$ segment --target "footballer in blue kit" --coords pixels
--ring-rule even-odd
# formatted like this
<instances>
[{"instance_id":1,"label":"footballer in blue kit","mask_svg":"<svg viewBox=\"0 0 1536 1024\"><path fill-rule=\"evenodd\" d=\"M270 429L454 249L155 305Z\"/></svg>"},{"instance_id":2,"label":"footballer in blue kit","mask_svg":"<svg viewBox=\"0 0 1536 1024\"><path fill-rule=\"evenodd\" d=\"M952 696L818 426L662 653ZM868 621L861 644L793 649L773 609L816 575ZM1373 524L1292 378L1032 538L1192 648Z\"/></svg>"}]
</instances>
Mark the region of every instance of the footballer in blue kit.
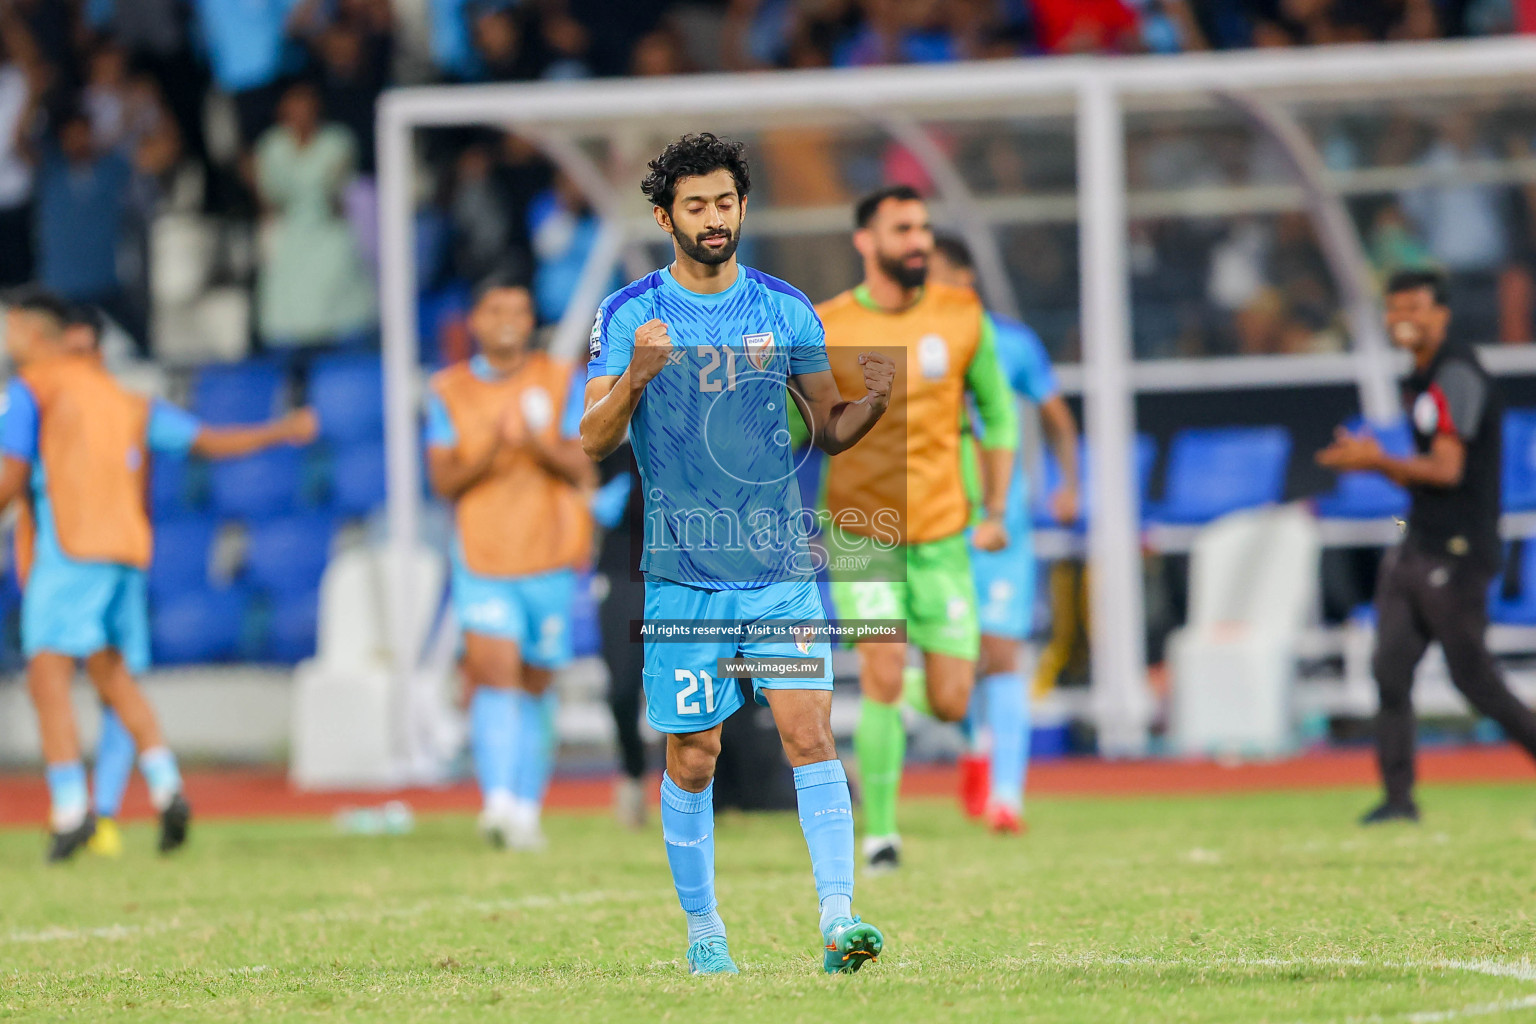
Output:
<instances>
[{"instance_id":1,"label":"footballer in blue kit","mask_svg":"<svg viewBox=\"0 0 1536 1024\"><path fill-rule=\"evenodd\" d=\"M996 833L1022 832L1024 793L1031 727L1028 678L1021 665L1024 646L1032 630L1035 593L1036 561L1032 540L1029 478L1019 458L1009 488L1004 521L1010 543L995 553L972 547L971 558L982 634L976 686L966 723L973 748L960 762L962 801L971 817L983 818ZM1037 334L1025 324L990 313L998 358L1012 391L1038 408L1045 436L1061 468L1062 484L1051 497L1051 514L1061 525L1074 525L1080 513L1077 423L1062 397L1046 351ZM976 287L971 253L957 237L937 237L929 274L934 280L962 287ZM978 752L983 726L991 742L990 757ZM980 430L979 419L972 417L975 429Z\"/></svg>"},{"instance_id":2,"label":"footballer in blue kit","mask_svg":"<svg viewBox=\"0 0 1536 1024\"><path fill-rule=\"evenodd\" d=\"M830 372L822 325L809 300L792 286L735 260L751 180L741 144L706 133L679 138L654 160L642 186L659 227L672 236L675 261L605 299L593 324L581 438L588 455L604 459L629 436L639 469L645 514L645 685L648 721L668 736L661 816L673 879L688 922L688 963L693 974L737 973L715 897L712 787L722 722L743 704L734 675L720 672L721 659L762 660L761 672L750 672L755 700L771 709L794 773L800 814L819 898L824 970L849 973L878 956L884 942L879 930L852 915L854 843L851 798L830 728L831 686L830 651L808 538L816 522L800 498L786 407L794 400L818 445L831 454L845 450L865 435L887 408L896 365L876 352L863 357L866 394L845 402Z\"/></svg>"}]
</instances>

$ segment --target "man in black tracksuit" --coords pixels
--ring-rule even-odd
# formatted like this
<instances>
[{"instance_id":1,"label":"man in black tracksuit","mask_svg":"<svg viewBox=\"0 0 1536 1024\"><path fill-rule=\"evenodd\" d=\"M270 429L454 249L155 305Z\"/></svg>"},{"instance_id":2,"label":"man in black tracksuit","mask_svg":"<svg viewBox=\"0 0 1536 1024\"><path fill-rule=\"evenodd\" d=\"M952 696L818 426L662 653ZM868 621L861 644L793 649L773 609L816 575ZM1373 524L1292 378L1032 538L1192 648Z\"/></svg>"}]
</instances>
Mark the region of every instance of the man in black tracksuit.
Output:
<instances>
[{"instance_id":1,"label":"man in black tracksuit","mask_svg":"<svg viewBox=\"0 0 1536 1024\"><path fill-rule=\"evenodd\" d=\"M1500 537L1502 400L1471 347L1445 340L1450 317L1439 275L1417 271L1397 273L1387 284L1386 322L1393 343L1413 355L1413 369L1401 386L1418 454L1404 459L1387 456L1372 437L1339 431L1333 444L1318 454L1318 463L1333 470L1376 470L1408 489L1411 501L1405 539L1383 561L1376 597L1377 643L1372 665L1380 696L1377 730L1378 756L1386 800L1362 819L1363 824L1419 819L1413 798L1415 723L1410 691L1416 666L1432 641L1441 643L1453 683L1478 713L1497 722L1508 736L1536 759L1536 717L1510 692L1486 644L1488 590L1502 559Z\"/></svg>"},{"instance_id":2,"label":"man in black tracksuit","mask_svg":"<svg viewBox=\"0 0 1536 1024\"><path fill-rule=\"evenodd\" d=\"M599 608L599 623L602 636L602 654L610 675L607 698L615 723L622 772L615 786L614 812L621 823L638 829L646 819L645 792L642 785L646 767L646 753L640 729L643 700L643 643L633 633L636 624L644 618L644 580L639 568L643 548L644 516L637 469L631 446L626 442L598 466L604 485L623 475L631 480L621 517L603 535L595 568L608 584Z\"/></svg>"}]
</instances>

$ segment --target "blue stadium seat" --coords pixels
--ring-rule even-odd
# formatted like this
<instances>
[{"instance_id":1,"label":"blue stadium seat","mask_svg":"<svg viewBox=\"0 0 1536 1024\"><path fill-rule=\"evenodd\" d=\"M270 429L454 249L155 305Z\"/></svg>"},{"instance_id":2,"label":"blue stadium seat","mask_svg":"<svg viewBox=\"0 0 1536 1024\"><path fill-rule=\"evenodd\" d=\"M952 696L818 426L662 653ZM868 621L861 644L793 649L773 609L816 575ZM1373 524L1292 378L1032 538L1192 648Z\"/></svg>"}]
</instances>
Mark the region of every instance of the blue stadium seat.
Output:
<instances>
[{"instance_id":1,"label":"blue stadium seat","mask_svg":"<svg viewBox=\"0 0 1536 1024\"><path fill-rule=\"evenodd\" d=\"M571 613L571 635L573 655L578 658L599 655L601 647L601 633L598 612L598 605L593 592L593 574L589 571L583 571L578 575Z\"/></svg>"},{"instance_id":2,"label":"blue stadium seat","mask_svg":"<svg viewBox=\"0 0 1536 1024\"><path fill-rule=\"evenodd\" d=\"M1504 581L1503 573L1496 577L1490 588L1490 617L1493 622L1504 624L1529 626L1536 625L1536 537L1525 541L1520 552L1518 570L1521 587L1519 593L1506 600L1501 593Z\"/></svg>"},{"instance_id":3,"label":"blue stadium seat","mask_svg":"<svg viewBox=\"0 0 1536 1024\"><path fill-rule=\"evenodd\" d=\"M22 595L17 576L16 566L12 564L0 572L0 628L0 660L0 664L4 664L9 668L19 667L21 652L11 639L18 634L12 628L13 621L19 616L22 600Z\"/></svg>"},{"instance_id":4,"label":"blue stadium seat","mask_svg":"<svg viewBox=\"0 0 1536 1024\"><path fill-rule=\"evenodd\" d=\"M383 435L383 389L381 359L376 355L334 355L317 360L311 371L308 393L309 401L319 415L322 437L333 443L346 443L380 439Z\"/></svg>"},{"instance_id":5,"label":"blue stadium seat","mask_svg":"<svg viewBox=\"0 0 1536 1024\"><path fill-rule=\"evenodd\" d=\"M316 650L318 607L318 591L285 595L281 601L273 602L267 622L267 632L262 644L262 655L265 660L285 664L295 664L314 655Z\"/></svg>"},{"instance_id":6,"label":"blue stadium seat","mask_svg":"<svg viewBox=\"0 0 1536 1024\"><path fill-rule=\"evenodd\" d=\"M184 592L153 603L151 619L151 640L154 661L159 664L205 663L233 659L239 655L249 607L249 595L242 590L234 588L219 590L207 589Z\"/></svg>"},{"instance_id":7,"label":"blue stadium seat","mask_svg":"<svg viewBox=\"0 0 1536 1024\"><path fill-rule=\"evenodd\" d=\"M300 450L286 447L270 450L246 457L215 463L211 470L211 490L214 508L220 515L249 519L272 518L290 513L298 507L304 468L304 456Z\"/></svg>"},{"instance_id":8,"label":"blue stadium seat","mask_svg":"<svg viewBox=\"0 0 1536 1024\"><path fill-rule=\"evenodd\" d=\"M246 580L275 598L307 594L317 589L328 560L334 525L331 519L323 514L312 513L269 520L253 525L249 532L245 566Z\"/></svg>"},{"instance_id":9,"label":"blue stadium seat","mask_svg":"<svg viewBox=\"0 0 1536 1024\"><path fill-rule=\"evenodd\" d=\"M1031 516L1036 527L1043 529L1060 527L1050 510L1050 498L1061 485L1061 469L1048 445L1043 451L1041 485L1032 496ZM1150 484L1157 457L1156 440L1149 435L1137 434L1135 455L1139 491L1143 510L1147 507ZM1086 442L1079 442L1079 470L1083 477L1083 489L1079 521L1074 527L1080 529L1085 527L1092 503L1089 487L1088 460L1089 454Z\"/></svg>"},{"instance_id":10,"label":"blue stadium seat","mask_svg":"<svg viewBox=\"0 0 1536 1024\"><path fill-rule=\"evenodd\" d=\"M192 386L191 406L193 413L207 423L217 425L243 424L260 422L271 418L276 412L283 384L282 369L273 362L253 360L238 363L208 366L199 370Z\"/></svg>"},{"instance_id":11,"label":"blue stadium seat","mask_svg":"<svg viewBox=\"0 0 1536 1024\"><path fill-rule=\"evenodd\" d=\"M1202 524L1233 511L1278 502L1283 493L1291 445L1289 434L1282 426L1184 430L1175 436L1171 446L1163 500L1152 506L1150 519L1168 524Z\"/></svg>"},{"instance_id":12,"label":"blue stadium seat","mask_svg":"<svg viewBox=\"0 0 1536 1024\"><path fill-rule=\"evenodd\" d=\"M382 441L363 441L338 447L333 453L331 482L332 494L332 505L339 514L349 517L366 516L385 502L386 482L385 449Z\"/></svg>"},{"instance_id":13,"label":"blue stadium seat","mask_svg":"<svg viewBox=\"0 0 1536 1024\"><path fill-rule=\"evenodd\" d=\"M167 519L183 516L192 511L197 505L191 459L166 454L156 454L151 458L150 473L150 509L155 519Z\"/></svg>"},{"instance_id":14,"label":"blue stadium seat","mask_svg":"<svg viewBox=\"0 0 1536 1024\"><path fill-rule=\"evenodd\" d=\"M1407 508L1408 499L1406 491L1378 473L1364 472L1348 472L1339 474L1336 489L1315 502L1317 514L1323 518L1374 519L1403 515ZM1369 428L1389 454L1400 457L1411 455L1413 444L1407 421L1399 421L1388 427ZM1359 419L1348 423L1349 430L1358 431L1365 425Z\"/></svg>"},{"instance_id":15,"label":"blue stadium seat","mask_svg":"<svg viewBox=\"0 0 1536 1024\"><path fill-rule=\"evenodd\" d=\"M156 599L173 597L182 593L207 589L210 554L217 534L217 523L212 517L197 517L158 522L155 527L153 557L148 574L148 586L151 597Z\"/></svg>"},{"instance_id":16,"label":"blue stadium seat","mask_svg":"<svg viewBox=\"0 0 1536 1024\"><path fill-rule=\"evenodd\" d=\"M446 360L443 343L446 330L467 315L470 299L470 289L462 283L452 283L439 290L423 294L417 303L418 315L418 333L421 363L430 366L441 366Z\"/></svg>"},{"instance_id":17,"label":"blue stadium seat","mask_svg":"<svg viewBox=\"0 0 1536 1024\"><path fill-rule=\"evenodd\" d=\"M1503 444L1503 503L1505 511L1536 511L1536 409L1511 409L1505 414Z\"/></svg>"}]
</instances>

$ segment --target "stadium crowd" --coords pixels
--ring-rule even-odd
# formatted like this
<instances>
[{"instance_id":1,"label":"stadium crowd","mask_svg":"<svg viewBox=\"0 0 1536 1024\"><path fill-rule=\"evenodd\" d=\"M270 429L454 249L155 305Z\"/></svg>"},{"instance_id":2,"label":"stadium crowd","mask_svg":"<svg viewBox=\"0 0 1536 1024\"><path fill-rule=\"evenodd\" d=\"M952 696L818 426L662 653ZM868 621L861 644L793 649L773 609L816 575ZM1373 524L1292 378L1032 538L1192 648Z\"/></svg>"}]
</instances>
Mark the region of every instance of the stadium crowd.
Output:
<instances>
[{"instance_id":1,"label":"stadium crowd","mask_svg":"<svg viewBox=\"0 0 1536 1024\"><path fill-rule=\"evenodd\" d=\"M180 365L241 356L248 350L370 343L376 323L372 110L390 84L504 81L946 61L1089 52L1128 53L1334 43L1536 30L1532 5L1511 0L966 0L719 0L715 2L508 0L6 0L0 21L0 286L33 279L66 297L102 306L143 352ZM1219 223L1188 218L1137 222L1132 257L1142 356L1313 351L1339 347L1335 303L1306 219L1284 214ZM597 225L583 197L525 142L489 132L434 135L424 153L433 184L418 227L429 315L446 307L448 349L429 359L464 353L454 329L468 288L492 269L531 279L545 322L561 311ZM1527 189L1467 184L1364 197L1352 204L1381 266L1439 264L1487 316L1463 327L1511 342L1531 338L1533 223ZM1517 111L1483 110L1318 124L1331 167L1444 166L1469 157L1530 155L1534 125ZM1150 125L1132 136L1132 182L1146 188L1271 182L1285 170L1242 126ZM1020 295L1057 359L1075 356L1075 226L1069 222L1019 225L1004 240ZM814 143L765 155L770 183L806 202L840 203L890 177L926 184L887 143L851 144L828 159L806 159ZM1071 190L1073 141L1066 133L1034 139L1027 153L1006 138L951 140L980 189L1011 193Z\"/></svg>"}]
</instances>

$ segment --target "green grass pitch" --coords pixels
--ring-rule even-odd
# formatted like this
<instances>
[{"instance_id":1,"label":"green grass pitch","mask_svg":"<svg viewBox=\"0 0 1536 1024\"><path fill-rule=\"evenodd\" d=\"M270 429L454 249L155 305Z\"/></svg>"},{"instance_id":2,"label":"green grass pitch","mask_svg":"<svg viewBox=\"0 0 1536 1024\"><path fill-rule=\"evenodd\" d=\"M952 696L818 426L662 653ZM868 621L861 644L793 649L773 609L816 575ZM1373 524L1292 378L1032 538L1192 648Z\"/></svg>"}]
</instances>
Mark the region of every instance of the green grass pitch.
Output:
<instances>
[{"instance_id":1,"label":"green grass pitch","mask_svg":"<svg viewBox=\"0 0 1536 1024\"><path fill-rule=\"evenodd\" d=\"M468 816L428 817L407 837L339 836L326 821L204 823L184 857L164 862L152 855L150 826L130 827L123 860L44 867L39 833L0 831L0 1020L242 1021L246 1020L744 1022L753 1021L1342 1022L1536 1019L1536 801L1529 785L1428 788L1425 824L1363 831L1351 823L1370 800L1362 790L1214 797L1042 799L1031 805L1032 835L999 840L962 821L950 802L909 802L904 809L907 864L899 875L859 880L856 909L886 930L887 954L856 976L821 976L808 857L793 815L720 817L717 883L741 977L694 979L685 974L683 930L657 827L633 836L598 816L556 815L547 823L552 845L543 855L502 854L481 846Z\"/></svg>"}]
</instances>

